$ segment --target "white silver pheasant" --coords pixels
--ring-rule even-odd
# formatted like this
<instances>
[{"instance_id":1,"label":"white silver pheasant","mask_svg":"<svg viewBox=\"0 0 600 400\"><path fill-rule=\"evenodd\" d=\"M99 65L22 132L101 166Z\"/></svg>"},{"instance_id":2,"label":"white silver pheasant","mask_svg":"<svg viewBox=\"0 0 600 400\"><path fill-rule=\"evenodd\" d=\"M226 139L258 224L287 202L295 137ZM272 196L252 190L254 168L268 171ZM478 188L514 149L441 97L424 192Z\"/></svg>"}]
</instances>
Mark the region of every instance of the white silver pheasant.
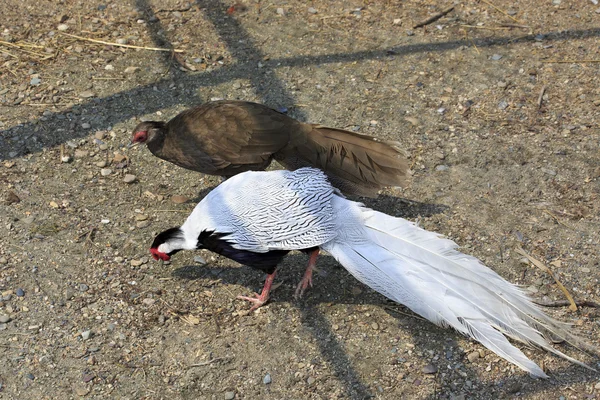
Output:
<instances>
[{"instance_id":1,"label":"white silver pheasant","mask_svg":"<svg viewBox=\"0 0 600 400\"><path fill-rule=\"evenodd\" d=\"M598 349L571 334L567 325L552 319L535 306L523 292L473 257L458 252L454 242L422 229L411 222L372 210L338 195L320 170L303 167L295 171L247 172L232 177L210 192L197 206L181 227L167 230L156 237L151 248L153 258L167 260L177 251L205 248L244 264L265 271L268 275L262 294L243 298L254 303L253 310L267 301L278 263L291 250L301 250L311 254L309 265L296 293L300 294L312 283L311 276L320 249L329 253L358 280L387 297L402 304L436 324L454 329L477 340L495 353L537 377L547 377L543 370L507 340L507 336L530 345L535 345L585 367L589 367L553 348L539 331L545 331L583 350L598 353Z\"/></svg>"}]
</instances>

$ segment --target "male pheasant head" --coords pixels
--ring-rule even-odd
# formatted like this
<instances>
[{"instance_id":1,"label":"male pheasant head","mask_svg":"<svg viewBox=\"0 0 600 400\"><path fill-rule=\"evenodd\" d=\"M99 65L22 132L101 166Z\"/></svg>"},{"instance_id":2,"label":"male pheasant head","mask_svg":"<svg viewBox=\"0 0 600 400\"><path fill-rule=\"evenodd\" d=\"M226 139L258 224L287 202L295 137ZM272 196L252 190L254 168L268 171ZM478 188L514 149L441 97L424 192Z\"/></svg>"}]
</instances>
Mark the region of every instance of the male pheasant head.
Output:
<instances>
[{"instance_id":1,"label":"male pheasant head","mask_svg":"<svg viewBox=\"0 0 600 400\"><path fill-rule=\"evenodd\" d=\"M155 260L169 261L172 255L185 248L185 243L184 232L178 227L174 228L171 228L158 234L155 238L150 249L150 252Z\"/></svg>"}]
</instances>

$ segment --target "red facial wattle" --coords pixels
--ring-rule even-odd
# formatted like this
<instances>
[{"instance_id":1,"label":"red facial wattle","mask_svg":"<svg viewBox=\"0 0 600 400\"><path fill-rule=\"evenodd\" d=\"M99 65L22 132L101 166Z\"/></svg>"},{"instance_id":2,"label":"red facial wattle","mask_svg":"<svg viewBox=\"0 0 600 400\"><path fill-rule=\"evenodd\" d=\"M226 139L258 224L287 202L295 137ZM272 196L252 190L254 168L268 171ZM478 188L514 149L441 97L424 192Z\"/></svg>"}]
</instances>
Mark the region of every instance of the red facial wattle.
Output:
<instances>
[{"instance_id":1,"label":"red facial wattle","mask_svg":"<svg viewBox=\"0 0 600 400\"><path fill-rule=\"evenodd\" d=\"M152 248L151 247L150 252L155 260L159 260L168 261L170 260L170 256L168 254L161 252L156 248Z\"/></svg>"},{"instance_id":2,"label":"red facial wattle","mask_svg":"<svg viewBox=\"0 0 600 400\"><path fill-rule=\"evenodd\" d=\"M134 134L132 141L132 143L142 143L146 141L148 136L148 132L146 131L139 131Z\"/></svg>"}]
</instances>

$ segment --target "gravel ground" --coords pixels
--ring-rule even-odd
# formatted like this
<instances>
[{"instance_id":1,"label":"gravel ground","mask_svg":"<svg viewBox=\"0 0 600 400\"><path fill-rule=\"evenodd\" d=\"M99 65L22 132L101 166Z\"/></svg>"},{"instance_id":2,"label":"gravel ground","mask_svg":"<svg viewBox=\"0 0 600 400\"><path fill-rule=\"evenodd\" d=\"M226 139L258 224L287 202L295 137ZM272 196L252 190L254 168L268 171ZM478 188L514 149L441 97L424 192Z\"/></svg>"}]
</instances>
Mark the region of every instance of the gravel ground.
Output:
<instances>
[{"instance_id":1,"label":"gravel ground","mask_svg":"<svg viewBox=\"0 0 600 400\"><path fill-rule=\"evenodd\" d=\"M270 304L248 316L248 305L234 297L260 289L264 275L204 251L181 253L167 266L152 261L147 250L156 232L180 224L200 198L220 181L178 168L154 157L144 148L126 149L131 130L140 119L167 119L191 105L219 98L251 100L286 109L296 118L400 141L410 154L414 175L407 189L387 191L366 204L384 212L419 221L424 228L445 234L511 281L525 286L538 301L555 302L565 298L553 279L515 251L519 246L551 269L577 301L600 302L600 162L599 5L587 0L498 1L464 1L442 18L419 29L413 26L453 4L428 1L249 1L244 3L123 0L0 1L0 224L0 381L2 398L263 399L490 399L519 397L529 399L600 399L600 376L538 350L524 350L551 375L547 381L536 380L477 344L450 330L438 328L361 285L327 256L320 259L314 287L298 302L291 296L307 262L303 254L293 254L284 261ZM566 307L547 308L551 315L574 324L573 331L597 344L600 340L599 309L590 303L573 313ZM100 44L68 35L132 46L182 50L165 52ZM599 360L558 344L559 349L600 368Z\"/></svg>"}]
</instances>

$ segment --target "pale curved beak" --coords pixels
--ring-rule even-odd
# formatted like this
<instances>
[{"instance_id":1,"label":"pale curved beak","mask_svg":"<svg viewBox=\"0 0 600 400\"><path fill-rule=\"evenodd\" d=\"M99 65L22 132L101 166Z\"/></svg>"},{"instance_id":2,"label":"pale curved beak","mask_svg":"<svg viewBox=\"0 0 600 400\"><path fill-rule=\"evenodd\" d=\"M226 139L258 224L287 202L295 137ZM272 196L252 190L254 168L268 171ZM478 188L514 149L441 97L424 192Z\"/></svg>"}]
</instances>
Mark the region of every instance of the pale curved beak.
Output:
<instances>
[{"instance_id":1,"label":"pale curved beak","mask_svg":"<svg viewBox=\"0 0 600 400\"><path fill-rule=\"evenodd\" d=\"M138 143L140 142L135 142L131 141L126 147L129 149L130 148L132 148L140 144Z\"/></svg>"}]
</instances>

